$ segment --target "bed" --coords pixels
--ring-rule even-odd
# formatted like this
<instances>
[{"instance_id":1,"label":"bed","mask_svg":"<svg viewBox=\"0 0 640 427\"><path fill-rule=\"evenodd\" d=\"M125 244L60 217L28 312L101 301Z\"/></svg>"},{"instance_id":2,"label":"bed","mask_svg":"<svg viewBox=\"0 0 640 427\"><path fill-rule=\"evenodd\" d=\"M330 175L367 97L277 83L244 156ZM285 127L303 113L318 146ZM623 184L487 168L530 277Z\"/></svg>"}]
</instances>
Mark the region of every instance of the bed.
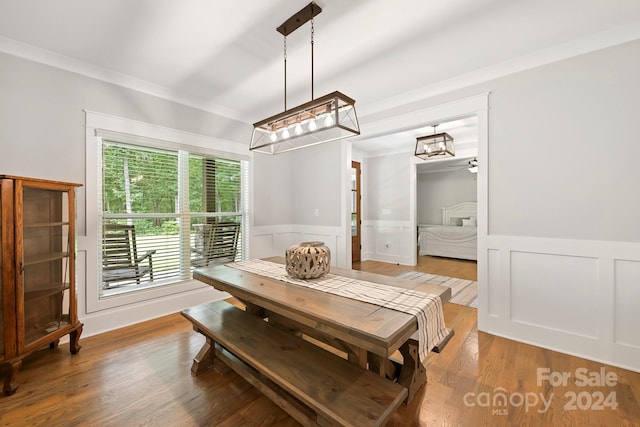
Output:
<instances>
[{"instance_id":1,"label":"bed","mask_svg":"<svg viewBox=\"0 0 640 427\"><path fill-rule=\"evenodd\" d=\"M442 225L419 224L418 231L419 255L428 255L471 260L477 260L477 202L465 202L442 208Z\"/></svg>"}]
</instances>

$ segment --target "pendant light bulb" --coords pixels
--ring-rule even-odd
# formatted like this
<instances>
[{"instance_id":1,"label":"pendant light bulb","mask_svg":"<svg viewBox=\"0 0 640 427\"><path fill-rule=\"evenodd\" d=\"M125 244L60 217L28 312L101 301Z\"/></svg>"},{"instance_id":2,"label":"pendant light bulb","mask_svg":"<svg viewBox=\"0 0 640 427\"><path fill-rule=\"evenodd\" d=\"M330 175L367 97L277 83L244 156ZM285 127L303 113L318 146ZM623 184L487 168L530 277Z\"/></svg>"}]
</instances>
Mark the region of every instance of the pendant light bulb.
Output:
<instances>
[{"instance_id":1,"label":"pendant light bulb","mask_svg":"<svg viewBox=\"0 0 640 427\"><path fill-rule=\"evenodd\" d=\"M287 139L291 136L290 135L288 128L285 128L282 133L282 137L283 139Z\"/></svg>"},{"instance_id":2,"label":"pendant light bulb","mask_svg":"<svg viewBox=\"0 0 640 427\"><path fill-rule=\"evenodd\" d=\"M299 136L300 135L303 133L303 129L300 122L297 122L294 128L294 131L295 135Z\"/></svg>"},{"instance_id":3,"label":"pendant light bulb","mask_svg":"<svg viewBox=\"0 0 640 427\"><path fill-rule=\"evenodd\" d=\"M309 122L308 126L308 130L311 132L315 131L317 129L317 125L315 119L311 119Z\"/></svg>"}]
</instances>

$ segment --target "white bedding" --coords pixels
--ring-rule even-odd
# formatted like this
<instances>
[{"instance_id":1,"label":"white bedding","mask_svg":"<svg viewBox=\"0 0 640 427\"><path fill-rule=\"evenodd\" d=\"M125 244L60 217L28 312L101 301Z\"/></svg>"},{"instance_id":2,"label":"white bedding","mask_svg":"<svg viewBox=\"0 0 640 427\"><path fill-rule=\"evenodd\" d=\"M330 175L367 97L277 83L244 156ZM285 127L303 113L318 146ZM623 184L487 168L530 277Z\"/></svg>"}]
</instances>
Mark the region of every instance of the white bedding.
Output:
<instances>
[{"instance_id":1,"label":"white bedding","mask_svg":"<svg viewBox=\"0 0 640 427\"><path fill-rule=\"evenodd\" d=\"M419 225L418 230L419 255L428 255L473 260L477 260L477 201L459 203L455 205L441 208L442 220L441 225L433 225L425 224Z\"/></svg>"},{"instance_id":2,"label":"white bedding","mask_svg":"<svg viewBox=\"0 0 640 427\"><path fill-rule=\"evenodd\" d=\"M419 247L419 255L428 255L473 260L477 259L477 226L420 226L418 239Z\"/></svg>"},{"instance_id":3,"label":"white bedding","mask_svg":"<svg viewBox=\"0 0 640 427\"><path fill-rule=\"evenodd\" d=\"M477 238L477 227L473 226L430 226L420 230L425 232L427 236L430 236L443 239L449 241L460 241Z\"/></svg>"}]
</instances>

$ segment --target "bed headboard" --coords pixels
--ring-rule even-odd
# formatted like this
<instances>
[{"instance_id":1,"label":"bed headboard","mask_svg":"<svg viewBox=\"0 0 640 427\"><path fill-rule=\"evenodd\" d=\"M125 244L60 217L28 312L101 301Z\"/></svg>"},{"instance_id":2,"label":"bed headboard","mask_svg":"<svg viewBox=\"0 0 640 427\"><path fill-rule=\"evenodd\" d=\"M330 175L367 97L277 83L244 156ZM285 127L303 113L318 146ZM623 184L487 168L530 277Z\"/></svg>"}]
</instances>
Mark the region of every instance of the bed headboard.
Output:
<instances>
[{"instance_id":1,"label":"bed headboard","mask_svg":"<svg viewBox=\"0 0 640 427\"><path fill-rule=\"evenodd\" d=\"M477 202L463 202L458 204L447 207L441 207L442 215L442 225L462 225L461 219L465 219L473 217L477 219Z\"/></svg>"}]
</instances>

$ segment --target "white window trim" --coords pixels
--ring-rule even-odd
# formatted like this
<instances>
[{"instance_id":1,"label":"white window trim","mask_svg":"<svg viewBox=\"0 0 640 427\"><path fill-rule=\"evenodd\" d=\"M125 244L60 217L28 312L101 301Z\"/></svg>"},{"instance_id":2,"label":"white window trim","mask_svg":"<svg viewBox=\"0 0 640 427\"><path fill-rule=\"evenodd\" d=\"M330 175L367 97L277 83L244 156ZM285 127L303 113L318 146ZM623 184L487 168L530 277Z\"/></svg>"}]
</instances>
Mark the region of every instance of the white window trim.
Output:
<instances>
[{"instance_id":1,"label":"white window trim","mask_svg":"<svg viewBox=\"0 0 640 427\"><path fill-rule=\"evenodd\" d=\"M98 229L98 198L101 172L98 161L97 137L111 135L126 135L129 140L133 138L150 146L165 147L168 142L199 153L239 160L249 160L247 147L241 144L210 137L101 113L85 110L86 186L85 190L86 198L86 238L85 242L86 248L86 313L92 313L138 303L143 303L153 299L167 297L175 294L195 291L209 286L192 279L158 287L154 287L107 297L100 298L98 286L100 281ZM247 214L245 223L250 218Z\"/></svg>"}]
</instances>

